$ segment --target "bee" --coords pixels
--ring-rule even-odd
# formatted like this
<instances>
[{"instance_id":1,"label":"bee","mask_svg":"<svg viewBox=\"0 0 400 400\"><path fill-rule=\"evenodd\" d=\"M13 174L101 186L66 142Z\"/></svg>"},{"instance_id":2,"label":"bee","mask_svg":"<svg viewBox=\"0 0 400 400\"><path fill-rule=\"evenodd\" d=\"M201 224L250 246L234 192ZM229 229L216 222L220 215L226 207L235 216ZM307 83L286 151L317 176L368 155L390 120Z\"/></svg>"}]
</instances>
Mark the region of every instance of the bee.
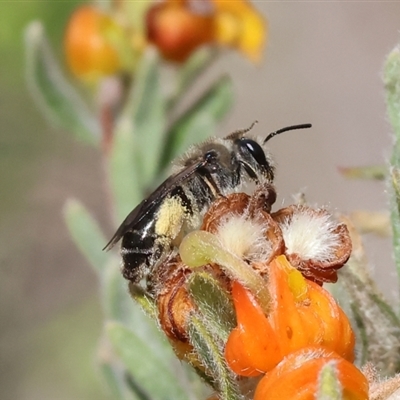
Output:
<instances>
[{"instance_id":1,"label":"bee","mask_svg":"<svg viewBox=\"0 0 400 400\"><path fill-rule=\"evenodd\" d=\"M270 133L263 141L247 137L247 133L253 128L254 122L249 128L236 131L224 138L213 138L191 149L174 163L173 173L127 216L103 250L109 250L122 239L121 250L123 265L122 273L125 278L134 283L138 283L146 277L166 259L180 243L185 234L200 227L202 218L214 200L220 196L225 196L238 190L243 184L248 182L273 184L275 168L269 154L264 146L272 137L289 130L309 128L311 124L293 125Z\"/></svg>"}]
</instances>

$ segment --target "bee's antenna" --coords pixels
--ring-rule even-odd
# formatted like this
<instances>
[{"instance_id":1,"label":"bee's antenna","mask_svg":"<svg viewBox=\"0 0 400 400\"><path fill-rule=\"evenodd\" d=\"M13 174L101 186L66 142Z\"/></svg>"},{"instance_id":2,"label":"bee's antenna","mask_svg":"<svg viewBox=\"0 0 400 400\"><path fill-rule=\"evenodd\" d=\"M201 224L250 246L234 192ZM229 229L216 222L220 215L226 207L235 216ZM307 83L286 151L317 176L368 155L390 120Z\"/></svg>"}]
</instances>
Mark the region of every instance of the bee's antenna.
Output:
<instances>
[{"instance_id":1,"label":"bee's antenna","mask_svg":"<svg viewBox=\"0 0 400 400\"><path fill-rule=\"evenodd\" d=\"M257 123L258 125L258 120L256 120L247 128L242 130L243 133L246 133L253 129L253 128Z\"/></svg>"},{"instance_id":2,"label":"bee's antenna","mask_svg":"<svg viewBox=\"0 0 400 400\"><path fill-rule=\"evenodd\" d=\"M279 129L279 130L272 132L268 135L264 141L264 143L265 143L271 139L273 137L284 132L292 130L302 129L311 128L313 124L307 123L304 124L294 125ZM253 123L251 127L248 129L251 129L255 123Z\"/></svg>"}]
</instances>

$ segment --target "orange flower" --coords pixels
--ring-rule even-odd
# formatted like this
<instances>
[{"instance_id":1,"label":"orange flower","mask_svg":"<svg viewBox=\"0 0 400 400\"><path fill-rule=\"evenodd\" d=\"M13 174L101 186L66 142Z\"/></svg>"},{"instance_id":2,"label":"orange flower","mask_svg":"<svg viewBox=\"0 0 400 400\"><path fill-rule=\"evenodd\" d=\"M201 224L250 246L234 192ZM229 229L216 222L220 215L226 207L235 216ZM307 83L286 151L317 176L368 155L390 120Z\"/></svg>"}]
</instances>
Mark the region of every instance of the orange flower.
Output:
<instances>
[{"instance_id":1,"label":"orange flower","mask_svg":"<svg viewBox=\"0 0 400 400\"><path fill-rule=\"evenodd\" d=\"M267 288L272 300L269 314L266 316L252 293L235 281L232 291L236 313L238 326L230 334L225 350L225 356L231 369L239 375L253 376L261 372L267 372L280 362L284 356L310 345L317 345L336 352L351 362L354 358L354 335L347 318L330 294L320 286L304 278L299 271L290 265L284 256L278 256L269 266L269 271Z\"/></svg>"},{"instance_id":2,"label":"orange flower","mask_svg":"<svg viewBox=\"0 0 400 400\"><path fill-rule=\"evenodd\" d=\"M122 61L120 55L115 46L117 39L123 40L124 34L121 27L108 15L96 8L91 6L84 6L75 10L69 21L65 35L65 50L67 63L70 69L76 76L89 80L95 80L99 77L114 74L122 68Z\"/></svg>"},{"instance_id":3,"label":"orange flower","mask_svg":"<svg viewBox=\"0 0 400 400\"><path fill-rule=\"evenodd\" d=\"M255 395L254 400L279 399L304 400L312 400L321 388L321 375L322 369L326 366L331 365L335 371L337 379L341 387L342 400L364 400L368 399L368 382L365 376L351 363L342 358L334 352L329 351L322 347L306 347L285 357L279 365L267 374L258 384Z\"/></svg>"},{"instance_id":4,"label":"orange flower","mask_svg":"<svg viewBox=\"0 0 400 400\"><path fill-rule=\"evenodd\" d=\"M148 40L155 44L163 56L171 61L184 62L196 49L205 44L214 43L235 48L242 52L253 61L259 61L265 41L267 27L263 18L251 5L247 0L226 1L222 0L205 0L198 2L192 2L188 0L167 0L162 3L155 5L149 10L147 20Z\"/></svg>"}]
</instances>

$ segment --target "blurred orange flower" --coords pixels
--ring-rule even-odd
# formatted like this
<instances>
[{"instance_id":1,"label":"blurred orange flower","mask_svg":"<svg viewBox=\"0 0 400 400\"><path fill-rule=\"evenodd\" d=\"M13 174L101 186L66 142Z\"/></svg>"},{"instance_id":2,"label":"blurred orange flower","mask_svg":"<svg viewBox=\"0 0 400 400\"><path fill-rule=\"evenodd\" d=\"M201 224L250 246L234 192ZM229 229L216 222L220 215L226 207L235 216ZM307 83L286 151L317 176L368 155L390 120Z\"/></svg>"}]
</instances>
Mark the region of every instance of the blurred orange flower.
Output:
<instances>
[{"instance_id":1,"label":"blurred orange flower","mask_svg":"<svg viewBox=\"0 0 400 400\"><path fill-rule=\"evenodd\" d=\"M122 61L119 53L116 48L115 42L124 40L124 33L122 29L112 17L97 8L90 6L83 6L76 9L69 20L65 35L64 42L66 58L67 63L72 73L81 78L88 80L95 80L100 77L113 74L119 71L122 67Z\"/></svg>"},{"instance_id":2,"label":"blurred orange flower","mask_svg":"<svg viewBox=\"0 0 400 400\"><path fill-rule=\"evenodd\" d=\"M148 12L147 17L147 34L148 40L156 46L164 58L171 61L182 62L186 60L192 53L196 49L202 45L212 42L214 36L213 31L213 18L211 15L194 12L183 3L175 1L166 1L166 2L154 5Z\"/></svg>"},{"instance_id":3,"label":"blurred orange flower","mask_svg":"<svg viewBox=\"0 0 400 400\"><path fill-rule=\"evenodd\" d=\"M148 38L159 50L164 57L172 61L181 62L187 59L193 51L205 44L214 43L235 48L242 52L253 61L260 61L266 38L267 24L261 14L257 12L247 0L226 1L222 0L204 0L200 1L180 0L167 0L162 3L154 5L148 12L147 25Z\"/></svg>"},{"instance_id":4,"label":"blurred orange flower","mask_svg":"<svg viewBox=\"0 0 400 400\"><path fill-rule=\"evenodd\" d=\"M215 37L217 42L223 45L234 47L246 55L252 62L259 62L261 58L263 48L265 44L267 36L267 31L268 27L265 18L253 7L249 1L243 0L228 1L226 0L211 0L215 6Z\"/></svg>"}]
</instances>

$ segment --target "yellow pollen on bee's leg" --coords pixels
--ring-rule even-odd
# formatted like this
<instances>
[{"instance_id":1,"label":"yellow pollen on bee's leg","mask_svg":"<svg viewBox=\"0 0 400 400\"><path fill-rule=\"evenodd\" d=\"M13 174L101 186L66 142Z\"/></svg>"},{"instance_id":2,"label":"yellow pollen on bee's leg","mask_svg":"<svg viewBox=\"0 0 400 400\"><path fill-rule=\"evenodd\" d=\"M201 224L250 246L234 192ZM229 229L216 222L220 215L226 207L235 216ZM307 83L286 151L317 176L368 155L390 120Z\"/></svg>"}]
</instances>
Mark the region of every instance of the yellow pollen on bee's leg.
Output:
<instances>
[{"instance_id":1,"label":"yellow pollen on bee's leg","mask_svg":"<svg viewBox=\"0 0 400 400\"><path fill-rule=\"evenodd\" d=\"M179 234L181 230L185 217L185 209L182 204L179 198L174 197L170 197L165 200L162 204L157 214L157 218L155 226L155 231L157 235L166 236L172 238L176 238Z\"/></svg>"}]
</instances>

